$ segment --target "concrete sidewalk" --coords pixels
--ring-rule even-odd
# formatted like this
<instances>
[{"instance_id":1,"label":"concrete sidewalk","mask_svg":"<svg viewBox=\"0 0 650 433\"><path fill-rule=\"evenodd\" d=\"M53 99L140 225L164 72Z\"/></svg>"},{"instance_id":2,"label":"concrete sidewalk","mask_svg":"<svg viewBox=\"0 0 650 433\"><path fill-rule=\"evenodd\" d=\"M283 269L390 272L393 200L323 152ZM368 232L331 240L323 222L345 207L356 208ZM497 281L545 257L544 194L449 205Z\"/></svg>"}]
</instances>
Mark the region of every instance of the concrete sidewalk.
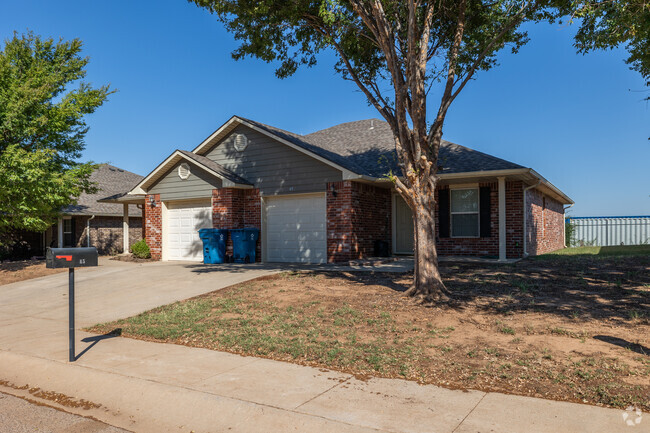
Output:
<instances>
[{"instance_id":1,"label":"concrete sidewalk","mask_svg":"<svg viewBox=\"0 0 650 433\"><path fill-rule=\"evenodd\" d=\"M363 382L341 373L269 360L195 348L134 340L118 337L80 344L80 349L94 345L74 364L66 363L65 335L61 332L44 333L40 337L30 339L29 344L16 340L11 344L3 337L0 353L0 378L4 381L3 392L39 400L27 390L16 389L27 385L94 403L100 407L87 409L66 407L50 400L42 402L71 412L93 417L105 423L136 432L284 432L288 431L333 432L547 432L551 433L632 431L625 424L620 410L605 409L584 405L474 391L457 391L400 380L374 379ZM642 422L633 431L649 431ZM80 333L80 338L92 338L92 334Z\"/></svg>"},{"instance_id":2,"label":"concrete sidewalk","mask_svg":"<svg viewBox=\"0 0 650 433\"><path fill-rule=\"evenodd\" d=\"M484 392L452 390L400 380L378 379L359 381L347 374L264 359L194 348L114 337L99 337L78 331L77 353L81 355L75 363L67 363L67 315L57 289L50 289L59 274L39 282L34 281L0 287L0 391L28 398L135 432L355 432L550 432L555 433L588 432L650 431L650 420L643 419L635 428L626 427L621 411L590 406ZM137 284L144 293L150 278L155 278L162 294L155 300L146 299L141 292L122 289L120 301L108 299L103 291L101 296L86 296L79 304L92 315L79 310L81 326L125 315L156 302L166 303L186 293L197 292L196 284L203 283L202 290L256 276L255 272L245 275L227 273L193 274L170 265L150 265L137 273L143 280L127 282L121 274L108 268L80 275L80 280L95 287L105 284ZM38 296L55 304L49 309L40 304ZM120 311L106 312L106 304Z\"/></svg>"}]
</instances>

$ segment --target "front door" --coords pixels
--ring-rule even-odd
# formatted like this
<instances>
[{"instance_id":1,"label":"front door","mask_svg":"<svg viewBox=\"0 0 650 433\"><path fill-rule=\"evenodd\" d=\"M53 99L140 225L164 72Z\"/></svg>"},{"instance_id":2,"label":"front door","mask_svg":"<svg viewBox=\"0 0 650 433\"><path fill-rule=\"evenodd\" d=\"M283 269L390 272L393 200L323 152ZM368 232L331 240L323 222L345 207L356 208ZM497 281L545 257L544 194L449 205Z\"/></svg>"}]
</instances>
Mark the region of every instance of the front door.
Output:
<instances>
[{"instance_id":1,"label":"front door","mask_svg":"<svg viewBox=\"0 0 650 433\"><path fill-rule=\"evenodd\" d=\"M414 230L412 212L401 196L397 195L394 195L395 239L395 253L400 254L412 254L414 246Z\"/></svg>"}]
</instances>

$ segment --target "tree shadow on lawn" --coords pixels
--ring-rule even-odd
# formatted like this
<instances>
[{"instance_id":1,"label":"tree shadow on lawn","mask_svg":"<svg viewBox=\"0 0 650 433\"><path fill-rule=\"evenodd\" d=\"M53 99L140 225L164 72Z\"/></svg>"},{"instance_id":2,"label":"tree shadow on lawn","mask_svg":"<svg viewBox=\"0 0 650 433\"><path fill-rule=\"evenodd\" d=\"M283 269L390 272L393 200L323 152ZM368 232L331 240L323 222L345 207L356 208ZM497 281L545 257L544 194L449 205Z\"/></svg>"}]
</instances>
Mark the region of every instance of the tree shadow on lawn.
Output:
<instances>
[{"instance_id":1,"label":"tree shadow on lawn","mask_svg":"<svg viewBox=\"0 0 650 433\"><path fill-rule=\"evenodd\" d=\"M639 354L643 355L650 356L650 348L637 343L633 343L621 338L611 336L603 335L597 335L592 338L627 349Z\"/></svg>"},{"instance_id":2,"label":"tree shadow on lawn","mask_svg":"<svg viewBox=\"0 0 650 433\"><path fill-rule=\"evenodd\" d=\"M611 258L571 257L566 260L551 259L547 260L524 260L514 264L506 265L450 262L441 264L441 272L447 288L453 293L453 302L443 307L463 311L469 307L491 314L500 315L521 312L536 312L574 319L606 319L627 323L636 318L648 323L650 319L650 257L621 257ZM378 284L400 292L405 291L410 283L411 273L401 274L347 272L331 274L358 284Z\"/></svg>"}]
</instances>

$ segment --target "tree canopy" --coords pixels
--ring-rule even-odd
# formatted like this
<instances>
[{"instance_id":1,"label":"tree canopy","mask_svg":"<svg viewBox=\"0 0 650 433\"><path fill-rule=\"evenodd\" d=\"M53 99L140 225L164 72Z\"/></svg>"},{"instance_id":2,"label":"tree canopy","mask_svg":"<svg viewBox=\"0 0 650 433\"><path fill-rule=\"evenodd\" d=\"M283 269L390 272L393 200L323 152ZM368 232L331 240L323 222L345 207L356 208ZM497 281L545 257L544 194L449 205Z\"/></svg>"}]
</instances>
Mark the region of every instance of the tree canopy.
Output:
<instances>
[{"instance_id":1,"label":"tree canopy","mask_svg":"<svg viewBox=\"0 0 650 433\"><path fill-rule=\"evenodd\" d=\"M604 1L587 1L578 3L573 16L579 19L580 26L575 38L577 50L582 53L600 49L610 49L623 44L628 53L626 61L630 68L640 73L650 87L650 4L643 0L624 1L620 0L606 0Z\"/></svg>"},{"instance_id":2,"label":"tree canopy","mask_svg":"<svg viewBox=\"0 0 650 433\"><path fill-rule=\"evenodd\" d=\"M92 163L79 163L78 159L85 146L84 138L88 130L84 117L102 105L112 91L107 84L96 88L80 80L85 77L88 58L81 57L82 43L78 38L70 41L44 39L31 33L21 35L16 34L6 41L0 52L0 215L0 233L21 229L38 231L46 229L53 221L63 207L74 202L82 192L94 190L88 179L95 167Z\"/></svg>"}]
</instances>

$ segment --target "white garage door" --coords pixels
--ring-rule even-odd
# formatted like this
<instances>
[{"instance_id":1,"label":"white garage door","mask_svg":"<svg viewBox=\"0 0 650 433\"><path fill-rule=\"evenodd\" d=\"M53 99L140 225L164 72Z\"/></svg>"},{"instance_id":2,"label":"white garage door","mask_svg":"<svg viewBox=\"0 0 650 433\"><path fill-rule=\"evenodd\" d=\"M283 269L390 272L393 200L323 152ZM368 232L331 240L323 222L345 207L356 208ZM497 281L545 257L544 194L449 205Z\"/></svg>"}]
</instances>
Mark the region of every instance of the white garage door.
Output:
<instances>
[{"instance_id":1,"label":"white garage door","mask_svg":"<svg viewBox=\"0 0 650 433\"><path fill-rule=\"evenodd\" d=\"M204 202L180 203L176 203L172 202L167 204L167 216L166 220L167 226L163 242L166 246L166 260L181 260L200 261L203 259L202 250L202 242L198 235L198 228L212 228L212 210L209 202Z\"/></svg>"},{"instance_id":2,"label":"white garage door","mask_svg":"<svg viewBox=\"0 0 650 433\"><path fill-rule=\"evenodd\" d=\"M288 262L321 263L325 262L327 258L326 217L326 203L324 194L307 195L271 197L265 199L266 233L266 247L267 253L266 260L270 262Z\"/></svg>"}]
</instances>

